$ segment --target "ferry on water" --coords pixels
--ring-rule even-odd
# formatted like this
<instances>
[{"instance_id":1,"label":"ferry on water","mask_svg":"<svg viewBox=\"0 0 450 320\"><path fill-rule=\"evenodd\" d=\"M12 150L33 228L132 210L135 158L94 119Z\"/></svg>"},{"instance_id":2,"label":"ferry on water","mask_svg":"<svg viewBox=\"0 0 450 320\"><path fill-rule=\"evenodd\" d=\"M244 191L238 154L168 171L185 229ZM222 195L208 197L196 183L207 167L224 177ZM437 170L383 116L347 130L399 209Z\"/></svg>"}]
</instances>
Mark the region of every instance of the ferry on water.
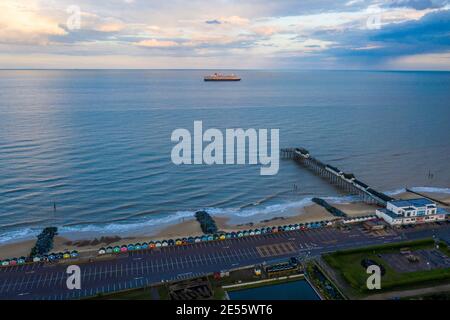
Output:
<instances>
[{"instance_id":1,"label":"ferry on water","mask_svg":"<svg viewBox=\"0 0 450 320\"><path fill-rule=\"evenodd\" d=\"M213 73L215 74L209 75L204 77L204 81L240 81L241 79L241 78L233 74L229 75L226 75L218 73Z\"/></svg>"}]
</instances>

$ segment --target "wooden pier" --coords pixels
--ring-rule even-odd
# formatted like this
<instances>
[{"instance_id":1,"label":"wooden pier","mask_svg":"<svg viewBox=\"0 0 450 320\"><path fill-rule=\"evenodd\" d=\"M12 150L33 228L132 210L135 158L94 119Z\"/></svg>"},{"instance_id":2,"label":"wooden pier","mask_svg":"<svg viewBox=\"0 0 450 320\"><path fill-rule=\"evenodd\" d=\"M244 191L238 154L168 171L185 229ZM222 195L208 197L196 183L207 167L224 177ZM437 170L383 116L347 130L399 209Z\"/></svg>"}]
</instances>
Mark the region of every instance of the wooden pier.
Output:
<instances>
[{"instance_id":1,"label":"wooden pier","mask_svg":"<svg viewBox=\"0 0 450 320\"><path fill-rule=\"evenodd\" d=\"M309 169L321 177L329 181L330 183L347 192L353 194L360 196L362 201L369 204L377 204L382 206L386 206L386 203L394 199L383 193L377 191L356 178L352 173L346 173L328 164L323 163L310 155L309 151L303 148L286 148L280 150L280 157L283 159L292 159Z\"/></svg>"}]
</instances>

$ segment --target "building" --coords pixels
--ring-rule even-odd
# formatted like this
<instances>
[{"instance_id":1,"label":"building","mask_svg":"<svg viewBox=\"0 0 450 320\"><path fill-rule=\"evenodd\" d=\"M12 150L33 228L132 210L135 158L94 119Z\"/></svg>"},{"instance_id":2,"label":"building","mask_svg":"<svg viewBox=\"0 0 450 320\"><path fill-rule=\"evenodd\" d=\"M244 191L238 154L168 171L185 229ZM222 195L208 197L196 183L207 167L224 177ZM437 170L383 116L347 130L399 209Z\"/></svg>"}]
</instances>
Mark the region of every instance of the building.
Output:
<instances>
[{"instance_id":1,"label":"building","mask_svg":"<svg viewBox=\"0 0 450 320\"><path fill-rule=\"evenodd\" d=\"M387 202L386 208L376 210L376 215L384 220L391 225L397 225L414 224L438 221L445 221L447 213L443 210L437 207L433 201L425 198L417 198L419 199L399 200L392 200Z\"/></svg>"}]
</instances>

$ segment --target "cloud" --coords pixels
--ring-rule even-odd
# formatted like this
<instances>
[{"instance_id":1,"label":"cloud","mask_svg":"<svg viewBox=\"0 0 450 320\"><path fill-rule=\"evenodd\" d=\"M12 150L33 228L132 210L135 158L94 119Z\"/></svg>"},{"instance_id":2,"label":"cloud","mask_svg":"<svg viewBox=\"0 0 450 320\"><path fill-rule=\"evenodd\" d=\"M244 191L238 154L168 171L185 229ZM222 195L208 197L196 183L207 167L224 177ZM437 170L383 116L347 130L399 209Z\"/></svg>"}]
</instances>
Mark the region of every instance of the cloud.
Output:
<instances>
[{"instance_id":1,"label":"cloud","mask_svg":"<svg viewBox=\"0 0 450 320\"><path fill-rule=\"evenodd\" d=\"M440 8L446 5L448 1L446 0L390 0L387 4L387 6L394 8L399 7L412 8L418 10L423 10L433 8Z\"/></svg>"},{"instance_id":2,"label":"cloud","mask_svg":"<svg viewBox=\"0 0 450 320\"><path fill-rule=\"evenodd\" d=\"M349 0L345 1L319 0L310 1L284 0L265 2L258 0L237 1L210 0L206 2L202 0L142 1L118 0L99 3L93 0L77 0L77 4L81 9L81 30L70 30L66 25L68 15L65 9L74 2L70 0L0 0L0 55L7 52L14 63L14 53L23 54L23 43L28 44L27 51L31 59L32 55L70 57L72 67L74 55L83 55L85 63L90 58L100 61L101 56L126 56L145 59L161 57L160 61L202 61L206 64L211 61L219 62L229 57L229 62L247 58L250 64L258 59L278 65L280 60L297 65L296 61L305 61L314 66L335 64L338 68L354 64L371 67L374 63L401 62L406 65L425 58L405 59L401 61L400 57L436 54L449 51L448 34L448 0ZM367 21L373 16L380 17L380 30L368 29ZM143 50L143 48L152 48L161 50Z\"/></svg>"},{"instance_id":3,"label":"cloud","mask_svg":"<svg viewBox=\"0 0 450 320\"><path fill-rule=\"evenodd\" d=\"M41 15L38 2L31 0L26 2L13 0L2 0L0 3L0 42L15 43L40 44L46 44L48 41L48 36L55 35L64 35L68 33L58 24L57 20L49 16Z\"/></svg>"},{"instance_id":4,"label":"cloud","mask_svg":"<svg viewBox=\"0 0 450 320\"><path fill-rule=\"evenodd\" d=\"M204 22L207 24L221 24L221 22L219 20L215 19L213 20L208 20Z\"/></svg>"},{"instance_id":5,"label":"cloud","mask_svg":"<svg viewBox=\"0 0 450 320\"><path fill-rule=\"evenodd\" d=\"M445 54L446 59L440 59L441 62L448 61L448 53L450 50L450 10L440 10L442 11L431 12L425 15L420 19L386 25L378 30L360 30L348 31L343 34L333 32L321 33L316 36L327 39L333 39L340 44L330 48L330 50L325 52L326 55L335 57L341 64L356 63L360 63L364 65L384 65L390 68L397 62L403 66L407 65L412 66L414 61L420 61L422 66L425 58L429 59L434 56ZM449 65L440 64L442 68L449 69ZM433 65L434 69L438 63Z\"/></svg>"},{"instance_id":6,"label":"cloud","mask_svg":"<svg viewBox=\"0 0 450 320\"><path fill-rule=\"evenodd\" d=\"M165 48L174 47L178 46L178 43L174 41L167 40L149 39L147 40L142 40L134 44L138 45L137 46L153 48Z\"/></svg>"},{"instance_id":7,"label":"cloud","mask_svg":"<svg viewBox=\"0 0 450 320\"><path fill-rule=\"evenodd\" d=\"M97 14L89 12L82 11L80 21L81 29L86 30L90 30L109 33L114 32L118 32L126 28L126 24L119 19L110 17L103 17Z\"/></svg>"}]
</instances>

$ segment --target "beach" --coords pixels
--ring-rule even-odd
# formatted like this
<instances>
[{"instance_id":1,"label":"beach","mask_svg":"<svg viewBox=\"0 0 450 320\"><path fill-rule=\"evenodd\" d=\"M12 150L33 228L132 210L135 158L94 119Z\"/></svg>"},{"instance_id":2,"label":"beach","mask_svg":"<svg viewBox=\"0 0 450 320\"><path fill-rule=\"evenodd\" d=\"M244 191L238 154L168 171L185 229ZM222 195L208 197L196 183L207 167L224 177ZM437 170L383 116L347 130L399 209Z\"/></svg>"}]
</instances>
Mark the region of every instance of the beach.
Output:
<instances>
[{"instance_id":1,"label":"beach","mask_svg":"<svg viewBox=\"0 0 450 320\"><path fill-rule=\"evenodd\" d=\"M155 240L173 239L192 236L199 236L203 234L199 224L194 218L187 218L182 222L167 226L157 231L146 234L120 236L114 235L103 235L100 237L95 237L74 240L69 237L56 236L52 252L61 252L69 250L77 250L82 254L86 256L95 256L99 248L103 246L113 246L134 243L140 243ZM331 220L337 219L322 207L316 204L312 204L302 208L299 208L297 214L290 216L280 216L260 221L256 216L254 222L250 222L239 224L234 224L230 222L230 217L217 215L213 216L217 226L220 231L227 232L252 229L273 226L277 226L327 220ZM23 256L27 256L34 245L35 240L27 240L4 244L0 246L0 259ZM369 215L373 215L378 206L366 204L362 202L350 202L346 203L331 203L332 205L346 213L350 217ZM450 195L445 193L426 193L427 195L439 200L450 203ZM399 199L406 199L417 198L418 196L412 193L407 192L403 192L394 196Z\"/></svg>"}]
</instances>

